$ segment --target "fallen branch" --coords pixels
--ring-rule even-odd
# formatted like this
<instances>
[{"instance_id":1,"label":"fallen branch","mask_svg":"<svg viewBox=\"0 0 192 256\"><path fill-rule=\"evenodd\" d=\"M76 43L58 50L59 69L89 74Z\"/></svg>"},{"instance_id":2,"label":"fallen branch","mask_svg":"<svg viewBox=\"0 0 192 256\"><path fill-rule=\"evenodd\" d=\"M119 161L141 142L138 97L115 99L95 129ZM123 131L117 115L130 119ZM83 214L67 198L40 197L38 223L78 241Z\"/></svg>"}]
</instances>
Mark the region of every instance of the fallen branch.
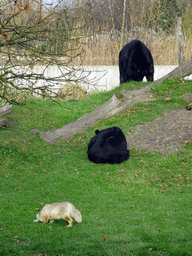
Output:
<instances>
[{"instance_id":1,"label":"fallen branch","mask_svg":"<svg viewBox=\"0 0 192 256\"><path fill-rule=\"evenodd\" d=\"M121 113L133 107L135 103L140 102L145 102L150 100L149 93L150 89L155 86L159 86L165 79L170 78L175 78L179 77L182 78L188 76L192 73L192 61L188 62L184 62L179 66L171 72L160 79L141 89L123 92L121 92L119 96L114 94L110 100L103 104L98 107L91 112L81 117L74 121L69 123L58 129L45 132L40 132L40 135L43 140L49 143L56 143L60 139L68 139L77 133L84 131L87 127L92 126L98 121L103 119L108 118L116 114Z\"/></svg>"},{"instance_id":2,"label":"fallen branch","mask_svg":"<svg viewBox=\"0 0 192 256\"><path fill-rule=\"evenodd\" d=\"M12 111L12 105L10 103L6 103L0 106L0 117L6 115L6 114L10 114Z\"/></svg>"},{"instance_id":3,"label":"fallen branch","mask_svg":"<svg viewBox=\"0 0 192 256\"><path fill-rule=\"evenodd\" d=\"M6 103L0 106L0 117L11 113L12 111L12 105L10 103ZM0 118L0 127L9 127L10 125L10 120L8 120L4 118Z\"/></svg>"}]
</instances>

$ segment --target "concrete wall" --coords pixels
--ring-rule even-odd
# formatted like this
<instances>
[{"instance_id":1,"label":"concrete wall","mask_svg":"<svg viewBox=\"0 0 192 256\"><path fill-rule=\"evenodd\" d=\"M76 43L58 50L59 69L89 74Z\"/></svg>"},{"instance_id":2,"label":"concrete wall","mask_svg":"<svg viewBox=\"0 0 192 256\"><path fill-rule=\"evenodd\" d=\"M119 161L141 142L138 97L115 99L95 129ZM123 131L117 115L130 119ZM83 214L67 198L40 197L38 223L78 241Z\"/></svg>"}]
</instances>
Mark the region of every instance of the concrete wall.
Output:
<instances>
[{"instance_id":1,"label":"concrete wall","mask_svg":"<svg viewBox=\"0 0 192 256\"><path fill-rule=\"evenodd\" d=\"M119 86L119 67L117 66L84 66L80 68L82 69L74 72L73 77L79 79L77 78L82 78L84 77L87 81L86 85L81 83L81 86L85 87L88 91L96 90L101 91L107 91L113 89L118 86ZM58 91L59 88L64 87L66 83L62 78L62 73L67 75L67 70L61 70L55 65L51 66L50 66L45 69L45 66L34 66L33 71L40 74L44 73L46 77L60 77L60 82L56 82L53 84L52 82L53 88L52 86L51 90ZM162 77L172 71L177 66L171 65L173 66L155 66L154 80L156 80ZM36 86L38 86L47 85L45 80L38 80ZM185 78L188 79L192 79L192 75L188 77ZM146 81L145 77L143 81ZM20 73L22 69L20 68ZM25 82L25 87L26 85L26 80Z\"/></svg>"},{"instance_id":2,"label":"concrete wall","mask_svg":"<svg viewBox=\"0 0 192 256\"><path fill-rule=\"evenodd\" d=\"M106 91L113 89L118 86L119 86L119 67L117 66L96 66L94 67L84 67L86 71L87 69L90 70L96 71L98 70L100 71L98 74L93 72L93 74L90 74L90 78L94 76L94 74L98 76L98 79L100 76L100 78L97 83L97 87L99 91L107 90ZM174 65L168 65L166 66L155 66L154 69L154 80L157 80L169 73L178 66ZM192 80L192 75L189 76L184 79L188 79ZM103 75L106 71L106 74L102 77L101 78L101 74L103 71ZM90 85L88 89L91 90L93 87ZM147 81L145 77L143 81Z\"/></svg>"}]
</instances>

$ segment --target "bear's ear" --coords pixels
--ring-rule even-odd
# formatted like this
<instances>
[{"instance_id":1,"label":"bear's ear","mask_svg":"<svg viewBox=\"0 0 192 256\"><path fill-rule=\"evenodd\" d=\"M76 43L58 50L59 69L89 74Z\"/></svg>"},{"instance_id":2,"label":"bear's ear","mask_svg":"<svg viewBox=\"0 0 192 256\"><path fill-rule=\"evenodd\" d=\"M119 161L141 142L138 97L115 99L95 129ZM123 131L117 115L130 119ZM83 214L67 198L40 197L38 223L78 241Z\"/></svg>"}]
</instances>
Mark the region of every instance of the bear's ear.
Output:
<instances>
[{"instance_id":1,"label":"bear's ear","mask_svg":"<svg viewBox=\"0 0 192 256\"><path fill-rule=\"evenodd\" d=\"M95 130L95 134L98 134L100 131L99 130Z\"/></svg>"}]
</instances>

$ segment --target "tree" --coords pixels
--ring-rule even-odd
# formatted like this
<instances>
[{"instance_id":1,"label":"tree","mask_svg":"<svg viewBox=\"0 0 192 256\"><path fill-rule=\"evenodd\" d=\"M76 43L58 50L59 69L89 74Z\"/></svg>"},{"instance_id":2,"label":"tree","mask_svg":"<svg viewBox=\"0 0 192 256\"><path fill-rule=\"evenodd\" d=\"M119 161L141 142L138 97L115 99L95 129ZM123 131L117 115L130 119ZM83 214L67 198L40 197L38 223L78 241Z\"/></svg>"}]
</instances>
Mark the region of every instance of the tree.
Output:
<instances>
[{"instance_id":1,"label":"tree","mask_svg":"<svg viewBox=\"0 0 192 256\"><path fill-rule=\"evenodd\" d=\"M70 7L65 5L60 8L59 4L54 6L48 5L43 5L42 1L36 2L33 0L3 0L0 4L0 56L1 60L0 73L0 99L13 103L20 104L24 102L28 94L54 98L56 95L51 92L51 87L60 82L78 83L80 81L86 83L87 75L82 75L81 68L78 69L71 66L72 60L82 53L81 40L83 36L80 33L83 27L77 18L71 18L71 12L73 11ZM56 65L60 71L60 75L53 78L46 75L46 71L50 65ZM37 73L33 67L38 64L45 67L42 73ZM44 80L44 85L38 85L37 80Z\"/></svg>"},{"instance_id":2,"label":"tree","mask_svg":"<svg viewBox=\"0 0 192 256\"><path fill-rule=\"evenodd\" d=\"M112 9L111 0L109 0L109 4L111 17L113 28L113 32L116 44L116 47L118 51L120 51L122 47L123 41L124 30L125 26L125 22L126 8L126 0L124 0L123 5L122 21L121 27L120 31L121 29L120 38L120 42L118 46L117 39L116 30L114 17Z\"/></svg>"}]
</instances>

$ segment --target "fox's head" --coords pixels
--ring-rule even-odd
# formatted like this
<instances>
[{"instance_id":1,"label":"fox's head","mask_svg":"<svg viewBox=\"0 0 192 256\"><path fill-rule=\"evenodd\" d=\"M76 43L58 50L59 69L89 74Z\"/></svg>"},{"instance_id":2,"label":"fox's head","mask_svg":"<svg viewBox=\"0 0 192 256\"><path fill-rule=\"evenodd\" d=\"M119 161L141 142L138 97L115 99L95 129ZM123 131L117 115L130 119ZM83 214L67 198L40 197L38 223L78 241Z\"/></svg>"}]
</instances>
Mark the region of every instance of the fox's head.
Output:
<instances>
[{"instance_id":1,"label":"fox's head","mask_svg":"<svg viewBox=\"0 0 192 256\"><path fill-rule=\"evenodd\" d=\"M42 216L41 217L41 212L40 212L38 213L37 213L36 217L38 221L43 222L44 220Z\"/></svg>"}]
</instances>

